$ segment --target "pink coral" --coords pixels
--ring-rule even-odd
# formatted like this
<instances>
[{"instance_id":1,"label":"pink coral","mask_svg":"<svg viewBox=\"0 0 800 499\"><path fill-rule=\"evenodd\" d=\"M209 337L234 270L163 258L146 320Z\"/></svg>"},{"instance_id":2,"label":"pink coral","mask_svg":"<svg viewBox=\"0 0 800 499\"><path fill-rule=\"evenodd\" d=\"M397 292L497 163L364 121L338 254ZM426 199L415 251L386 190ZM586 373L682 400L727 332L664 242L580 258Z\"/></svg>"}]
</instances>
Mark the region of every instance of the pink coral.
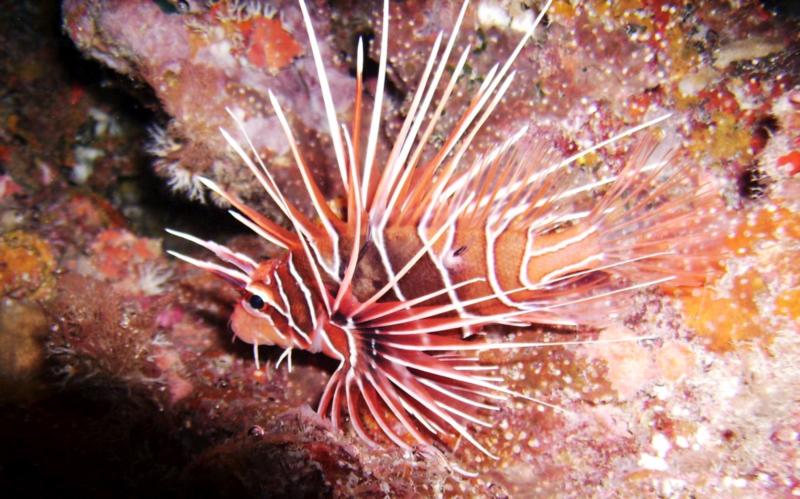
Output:
<instances>
[{"instance_id":1,"label":"pink coral","mask_svg":"<svg viewBox=\"0 0 800 499\"><path fill-rule=\"evenodd\" d=\"M188 15L170 15L150 0L99 2L67 1L63 5L66 29L78 45L95 57L118 70L144 80L152 87L171 119L166 127L155 129L150 150L156 160L156 170L168 179L173 188L197 199L202 194L196 176L203 174L214 177L245 198L253 198L261 187L237 168L217 128L231 126L226 109L241 117L260 154L277 166L286 163L288 148L280 138L280 124L268 110L266 89L271 89L280 102L292 102L290 121L295 122L298 135L304 143L313 144L321 140L324 113L316 91L314 64L306 57L289 64L304 51L297 36L303 32L294 3L276 2L270 10L241 8L234 2L224 2ZM329 69L329 80L336 94L340 111L347 111L353 99L353 80L340 63ZM307 158L316 176L325 180L331 170L327 156L321 153ZM289 185L299 181L291 168L275 168L276 175ZM258 53L254 45L274 44L273 50L283 51L283 56L269 52L270 64ZM322 50L329 61L337 61L333 49L325 45ZM321 13L319 25L324 36L327 32L325 15ZM328 195L336 194L335 184L328 184Z\"/></svg>"}]
</instances>

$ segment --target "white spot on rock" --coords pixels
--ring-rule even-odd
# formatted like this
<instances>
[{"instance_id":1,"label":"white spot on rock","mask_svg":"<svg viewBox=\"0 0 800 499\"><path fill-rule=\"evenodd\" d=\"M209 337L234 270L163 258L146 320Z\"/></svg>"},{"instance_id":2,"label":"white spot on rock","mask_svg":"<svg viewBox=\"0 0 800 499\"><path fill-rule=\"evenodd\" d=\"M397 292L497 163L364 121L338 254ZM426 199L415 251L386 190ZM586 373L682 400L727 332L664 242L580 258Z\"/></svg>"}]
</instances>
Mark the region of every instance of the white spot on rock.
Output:
<instances>
[{"instance_id":1,"label":"white spot on rock","mask_svg":"<svg viewBox=\"0 0 800 499\"><path fill-rule=\"evenodd\" d=\"M638 464L641 468L654 471L665 471L668 469L668 465L664 459L660 457L651 455L646 453L642 453L638 462Z\"/></svg>"},{"instance_id":2,"label":"white spot on rock","mask_svg":"<svg viewBox=\"0 0 800 499\"><path fill-rule=\"evenodd\" d=\"M656 452L658 456L662 458L666 456L667 453L671 447L671 444L665 435L661 433L656 433L652 438L651 444L653 448Z\"/></svg>"}]
</instances>

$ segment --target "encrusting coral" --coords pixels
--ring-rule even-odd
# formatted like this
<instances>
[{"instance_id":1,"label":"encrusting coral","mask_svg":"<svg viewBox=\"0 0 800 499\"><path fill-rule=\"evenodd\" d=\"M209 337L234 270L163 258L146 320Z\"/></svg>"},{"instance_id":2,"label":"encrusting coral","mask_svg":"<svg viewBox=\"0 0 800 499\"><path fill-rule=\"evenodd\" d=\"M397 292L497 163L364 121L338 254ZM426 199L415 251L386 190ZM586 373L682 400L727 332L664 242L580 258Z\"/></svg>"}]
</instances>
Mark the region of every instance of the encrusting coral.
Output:
<instances>
[{"instance_id":1,"label":"encrusting coral","mask_svg":"<svg viewBox=\"0 0 800 499\"><path fill-rule=\"evenodd\" d=\"M87 79L46 69L79 61L64 58L44 34L47 21L20 24L12 19L53 19L59 12L18 2L1 19L0 41L17 57L0 60L9 91L0 103L0 282L4 296L0 310L2 449L18 449L0 460L0 481L14 490L45 490L47 483L95 496L121 489L140 495L158 490L217 490L244 495L309 495L642 496L780 496L800 493L797 463L800 440L798 337L800 330L800 100L797 20L770 13L757 2L678 1L554 2L544 27L519 55L516 82L478 139L473 155L525 122L566 155L659 112L672 111L668 125L694 161L690 174L716 180L739 222L720 279L697 290L664 289L640 294L618 325L583 337L609 339L637 335L658 337L655 341L483 354L516 389L570 410L559 414L527 401L512 400L493 416L494 428L476 428L475 436L501 456L497 463L458 443L454 454L480 474L470 479L454 474L434 456L372 449L349 434L335 432L312 411L333 367L315 356L295 354L292 372L274 366L281 352L262 348L263 369L256 370L250 347L233 341L227 326L235 292L217 280L165 256L162 227L184 213L178 228L197 231L257 258L272 252L253 237L232 231L216 210L192 211L176 197L142 194L156 184L169 185L185 198L203 198L196 176L205 174L271 216L278 213L216 129L233 128L226 107L243 116L256 146L284 188L301 203L305 198L282 131L268 104L267 88L284 103L290 122L334 210L340 194L317 79L299 11L295 1L63 1L63 29L83 53L138 83L123 85L161 115L129 118L119 97L99 98L111 72ZM392 3L387 121L378 149L383 158L406 113L433 38L451 27L460 4L429 0ZM314 2L311 10L341 121L349 122L354 96L355 39L380 37L380 10L369 1ZM470 65L453 94L453 107L464 106L488 69L509 54L540 2L473 0L460 35L471 47ZM623 144L584 157L575 173L590 180L619 169L626 152ZM563 339L563 332L509 329L492 333L521 340ZM149 147L158 180L148 179L139 151ZM367 68L378 63L378 43L369 44ZM433 142L452 125L453 111L440 124ZM374 67L364 83L369 93L374 87Z\"/></svg>"}]
</instances>

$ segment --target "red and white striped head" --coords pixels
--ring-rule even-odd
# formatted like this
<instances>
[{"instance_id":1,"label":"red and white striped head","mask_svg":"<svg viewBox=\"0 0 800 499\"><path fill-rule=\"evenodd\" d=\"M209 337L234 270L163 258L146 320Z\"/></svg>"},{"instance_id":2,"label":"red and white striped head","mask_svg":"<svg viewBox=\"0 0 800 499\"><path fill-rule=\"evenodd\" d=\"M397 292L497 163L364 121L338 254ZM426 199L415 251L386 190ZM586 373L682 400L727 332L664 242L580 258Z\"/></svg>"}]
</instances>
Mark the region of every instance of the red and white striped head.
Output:
<instances>
[{"instance_id":1,"label":"red and white striped head","mask_svg":"<svg viewBox=\"0 0 800 499\"><path fill-rule=\"evenodd\" d=\"M292 346L291 339L282 333L280 329L276 324L276 320L282 320L283 315L279 301L279 289L277 289L275 275L277 271L278 260L271 259L261 262L251 275L250 281L242 289L242 297L236 306L230 320L230 326L237 337L244 342L255 345L276 345L284 349Z\"/></svg>"}]
</instances>

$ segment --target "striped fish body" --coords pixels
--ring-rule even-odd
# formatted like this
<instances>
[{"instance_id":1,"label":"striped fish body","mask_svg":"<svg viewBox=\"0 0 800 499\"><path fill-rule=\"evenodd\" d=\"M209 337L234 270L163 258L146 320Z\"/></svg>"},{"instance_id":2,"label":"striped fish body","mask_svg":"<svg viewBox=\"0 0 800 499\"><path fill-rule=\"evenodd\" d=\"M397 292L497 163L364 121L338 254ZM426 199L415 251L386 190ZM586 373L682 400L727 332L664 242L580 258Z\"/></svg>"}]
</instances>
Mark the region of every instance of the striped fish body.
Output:
<instances>
[{"instance_id":1,"label":"striped fish body","mask_svg":"<svg viewBox=\"0 0 800 499\"><path fill-rule=\"evenodd\" d=\"M289 202L252 146L238 113L231 113L244 140L241 144L223 129L223 135L291 225L288 229L266 218L208 179L200 181L236 208L233 216L284 253L262 262L218 244L175 231L170 232L211 250L222 263L204 261L172 252L175 256L226 279L242 291L230 323L237 338L253 345L258 364L258 345L279 345L290 363L294 349L327 355L339 363L322 392L317 410L342 429L346 414L356 434L374 446L390 442L402 448L446 446L461 437L488 456L496 457L471 435L468 425L493 426L483 417L507 397L521 397L558 410L547 402L510 390L476 354L484 350L529 348L581 343L573 340L544 344L497 341L476 333L491 325L548 325L601 327L614 319L635 291L658 285L697 286L716 270L722 236L719 201L711 189L696 185L671 144L648 132L631 147L626 165L616 174L575 185L566 173L571 165L588 154L667 119L659 116L564 159L521 129L468 165L461 161L472 140L512 82L511 64L546 12L549 1L506 63L493 68L441 147L425 162L419 161L470 52L465 46L436 107L431 106L455 41L455 33L442 49L442 34L437 39L407 117L386 160L376 167L376 149L385 76L389 26L388 1L384 2L379 75L370 130L364 142L360 136L363 47L359 45L356 81L355 121L349 129L338 122L309 14L302 0L300 4L318 72L333 145L346 196L341 215L331 209L307 167L279 103L269 94L315 213L311 218ZM454 28L456 34L468 8L465 1ZM368 430L370 418L379 432Z\"/></svg>"},{"instance_id":2,"label":"striped fish body","mask_svg":"<svg viewBox=\"0 0 800 499\"><path fill-rule=\"evenodd\" d=\"M289 259L287 255L268 261L254 277L251 289L277 306L269 314L269 319L257 313L249 303L250 292L237 305L231 319L231 327L240 340L253 345L276 345L282 348L298 348L317 353L322 352L333 358L347 357L348 347L337 328L326 327L326 333L336 345L335 349L325 348L311 317L312 313L324 327L328 320L321 300L305 283L313 282L313 276L305 264L295 266L295 273L289 271ZM488 271L484 255L486 246L479 232L468 233L457 240L471 243L457 255L449 255L445 260L425 258L411 269L398 287L404 299L416 299L443 289L447 282L466 282L481 279ZM519 311L495 298L469 305L471 301L493 295L491 286L483 282L477 282L451 293L426 300L425 307L455 306L452 312L441 314L438 318L464 316L488 316ZM497 264L491 269L502 289L521 289L519 275L526 239L524 232L514 231L503 237L494 250ZM387 275L376 252L367 250L363 254L352 284L352 296L348 296L349 306L353 307L376 292L387 280ZM585 244L580 247L529 260L530 276L551 274L559 269L584 260L584 254L591 251L592 245ZM396 231L388 251L392 262L404 263L423 246L412 229ZM545 298L542 293L520 291L514 294L514 300L529 302ZM524 316L516 318L513 323L546 323L531 310L531 317L526 321ZM387 298L380 303L401 304L395 293L387 293ZM293 253L292 262L302 261L305 255ZM458 335L460 328L455 324L452 330L445 333ZM327 288L332 296L335 292L335 285ZM418 312L424 308L418 305L414 310ZM308 338L298 335L303 330ZM425 321L415 321L417 327ZM566 234L558 237L565 240Z\"/></svg>"},{"instance_id":3,"label":"striped fish body","mask_svg":"<svg viewBox=\"0 0 800 499\"><path fill-rule=\"evenodd\" d=\"M539 219L554 220L533 230L529 222L529 210L522 210L499 230L490 230L491 221L466 210L426 252L425 244L435 230L418 220L384 228L381 249L368 239L361 244L339 319L346 326L344 315L375 294L416 254L424 254L374 307L386 303L397 304L438 293L420 304L407 308L418 314L423 310L443 310L431 322L443 324L458 319L511 315L492 323L603 326L623 307L630 292L654 284L693 286L701 284L714 270L721 231L712 229L717 225L716 198L695 193L676 199L653 199L648 181L661 178L641 172L642 167L653 163L652 157L639 155L621 175L630 177L624 200L617 189L611 189L593 203L595 207L577 223L564 224L564 211L549 213L547 203L526 200L536 209ZM315 321L324 324L329 320L319 289L314 289L314 264L300 248L261 264L250 277L249 291L233 315L232 326L238 337L248 343L307 349L337 358L348 355L347 346L336 326L327 333L338 347L331 350L315 333ZM354 242L344 223L338 241L341 277ZM254 292L274 307L269 319L259 318L247 301ZM341 288L334 280L325 278L324 289L330 301ZM314 231L321 240L327 237L322 226L316 226ZM333 261L332 253L320 250L322 260ZM453 329L444 333L458 335L459 325L454 322ZM425 319L416 320L413 327L424 327ZM442 293L460 282L470 284ZM493 211L502 210L502 200L497 200ZM669 165L669 158L659 158L659 164ZM557 198L563 193L557 190L548 197ZM374 327L368 322L359 327L369 329Z\"/></svg>"}]
</instances>

